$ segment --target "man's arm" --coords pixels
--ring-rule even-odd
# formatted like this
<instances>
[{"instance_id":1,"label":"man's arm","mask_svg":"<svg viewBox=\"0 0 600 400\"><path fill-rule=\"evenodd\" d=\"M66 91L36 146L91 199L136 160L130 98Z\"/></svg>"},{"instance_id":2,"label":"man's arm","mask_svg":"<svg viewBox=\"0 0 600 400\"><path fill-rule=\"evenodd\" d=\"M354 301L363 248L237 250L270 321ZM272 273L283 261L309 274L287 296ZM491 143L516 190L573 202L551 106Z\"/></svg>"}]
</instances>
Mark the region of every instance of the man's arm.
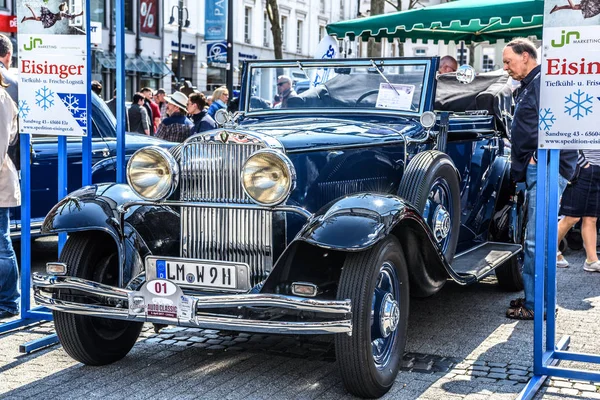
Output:
<instances>
[{"instance_id":1,"label":"man's arm","mask_svg":"<svg viewBox=\"0 0 600 400\"><path fill-rule=\"evenodd\" d=\"M146 135L150 135L149 124L149 120L148 115L146 111L143 107L140 107L141 116L142 120L142 125L144 132Z\"/></svg>"}]
</instances>

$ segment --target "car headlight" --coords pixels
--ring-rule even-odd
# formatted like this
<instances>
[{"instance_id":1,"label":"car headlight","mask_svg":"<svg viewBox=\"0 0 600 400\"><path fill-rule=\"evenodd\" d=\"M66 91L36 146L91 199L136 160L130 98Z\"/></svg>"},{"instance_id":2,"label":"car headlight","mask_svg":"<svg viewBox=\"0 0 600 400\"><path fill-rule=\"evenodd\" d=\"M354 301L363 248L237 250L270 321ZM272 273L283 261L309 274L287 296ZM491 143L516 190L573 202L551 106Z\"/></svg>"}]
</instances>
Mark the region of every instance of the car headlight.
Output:
<instances>
[{"instance_id":1,"label":"car headlight","mask_svg":"<svg viewBox=\"0 0 600 400\"><path fill-rule=\"evenodd\" d=\"M156 146L149 146L141 149L135 152L130 159L127 166L127 180L132 189L143 199L155 201L164 199L170 196L177 187L179 176L179 165L168 151Z\"/></svg>"},{"instance_id":2,"label":"car headlight","mask_svg":"<svg viewBox=\"0 0 600 400\"><path fill-rule=\"evenodd\" d=\"M243 166L241 175L242 183L245 193L255 202L261 205L269 206L273 206L284 202L293 188L295 181L295 171L292 163L286 155L274 150L267 149L258 151L249 157Z\"/></svg>"}]
</instances>

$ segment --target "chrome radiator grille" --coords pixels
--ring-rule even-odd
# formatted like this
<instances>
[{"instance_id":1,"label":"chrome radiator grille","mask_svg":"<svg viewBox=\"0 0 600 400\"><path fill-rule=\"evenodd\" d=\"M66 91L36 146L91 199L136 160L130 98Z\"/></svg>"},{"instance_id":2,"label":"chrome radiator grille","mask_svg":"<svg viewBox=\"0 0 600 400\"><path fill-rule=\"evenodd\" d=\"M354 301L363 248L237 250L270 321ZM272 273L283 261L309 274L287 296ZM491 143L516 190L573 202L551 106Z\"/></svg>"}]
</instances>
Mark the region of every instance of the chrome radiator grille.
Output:
<instances>
[{"instance_id":1,"label":"chrome radiator grille","mask_svg":"<svg viewBox=\"0 0 600 400\"><path fill-rule=\"evenodd\" d=\"M240 175L243 164L251 154L265 147L261 144L244 144L226 143L211 141L201 141L188 143L183 150L181 165L181 200L188 201L196 201L234 203L250 203L243 191L241 183Z\"/></svg>"},{"instance_id":2,"label":"chrome radiator grille","mask_svg":"<svg viewBox=\"0 0 600 400\"><path fill-rule=\"evenodd\" d=\"M182 207L181 214L182 225L181 257L248 263L250 267L251 284L255 285L264 279L272 269L273 260L272 245L272 213L268 211L236 209L223 209L188 207ZM181 164L181 200L193 202L242 203L251 203L243 191L240 178L242 165L251 154L265 146L259 143L246 144L236 143L224 143L216 141L198 141L186 144L183 150Z\"/></svg>"}]
</instances>

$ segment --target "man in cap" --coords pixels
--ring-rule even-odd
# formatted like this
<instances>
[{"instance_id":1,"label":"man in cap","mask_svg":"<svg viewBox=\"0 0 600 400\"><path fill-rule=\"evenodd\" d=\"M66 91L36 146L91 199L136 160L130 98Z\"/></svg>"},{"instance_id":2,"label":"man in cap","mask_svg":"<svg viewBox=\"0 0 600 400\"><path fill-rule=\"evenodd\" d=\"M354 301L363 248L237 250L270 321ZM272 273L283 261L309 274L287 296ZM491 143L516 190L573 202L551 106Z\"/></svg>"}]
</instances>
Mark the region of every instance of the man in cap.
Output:
<instances>
[{"instance_id":1,"label":"man in cap","mask_svg":"<svg viewBox=\"0 0 600 400\"><path fill-rule=\"evenodd\" d=\"M168 141L177 142L182 142L189 137L195 125L186 117L186 109L188 101L188 97L184 93L177 91L173 95L165 97L167 104L167 112L168 116L161 122L155 135L157 137Z\"/></svg>"}]
</instances>

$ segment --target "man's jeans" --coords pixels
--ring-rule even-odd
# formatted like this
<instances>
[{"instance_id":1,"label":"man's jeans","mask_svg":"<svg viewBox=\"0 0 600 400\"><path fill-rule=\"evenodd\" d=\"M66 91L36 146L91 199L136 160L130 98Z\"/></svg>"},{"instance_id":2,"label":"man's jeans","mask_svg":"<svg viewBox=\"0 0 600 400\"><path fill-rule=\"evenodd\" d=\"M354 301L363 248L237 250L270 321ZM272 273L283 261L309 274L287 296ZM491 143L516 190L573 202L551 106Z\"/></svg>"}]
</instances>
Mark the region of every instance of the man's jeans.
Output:
<instances>
[{"instance_id":1,"label":"man's jeans","mask_svg":"<svg viewBox=\"0 0 600 400\"><path fill-rule=\"evenodd\" d=\"M9 208L4 208L0 207L0 311L7 311L14 314L18 314L19 310L19 299L20 297L18 287L19 278L16 257L12 244L10 236L9 223Z\"/></svg>"},{"instance_id":2,"label":"man's jeans","mask_svg":"<svg viewBox=\"0 0 600 400\"><path fill-rule=\"evenodd\" d=\"M528 201L527 212L527 222L525 235L524 254L523 277L525 300L525 308L532 311L534 307L535 265L535 245L536 237L535 233L536 227L536 203L537 181L537 164L529 164L527 168L526 177L527 197ZM565 178L559 175L559 197L563 193L568 182ZM554 223L558 223L557 219ZM551 256L556 257L556 254Z\"/></svg>"}]
</instances>

